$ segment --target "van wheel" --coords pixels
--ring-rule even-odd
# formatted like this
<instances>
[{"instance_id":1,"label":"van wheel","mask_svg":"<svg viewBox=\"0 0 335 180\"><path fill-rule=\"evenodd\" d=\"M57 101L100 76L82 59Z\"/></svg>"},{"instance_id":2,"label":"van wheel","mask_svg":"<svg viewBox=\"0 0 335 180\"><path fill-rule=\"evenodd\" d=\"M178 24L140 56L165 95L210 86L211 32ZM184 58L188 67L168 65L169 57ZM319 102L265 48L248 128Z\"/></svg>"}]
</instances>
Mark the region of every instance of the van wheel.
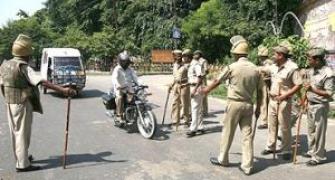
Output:
<instances>
[{"instance_id":1,"label":"van wheel","mask_svg":"<svg viewBox=\"0 0 335 180\"><path fill-rule=\"evenodd\" d=\"M43 94L47 94L47 88L45 87L43 87Z\"/></svg>"}]
</instances>

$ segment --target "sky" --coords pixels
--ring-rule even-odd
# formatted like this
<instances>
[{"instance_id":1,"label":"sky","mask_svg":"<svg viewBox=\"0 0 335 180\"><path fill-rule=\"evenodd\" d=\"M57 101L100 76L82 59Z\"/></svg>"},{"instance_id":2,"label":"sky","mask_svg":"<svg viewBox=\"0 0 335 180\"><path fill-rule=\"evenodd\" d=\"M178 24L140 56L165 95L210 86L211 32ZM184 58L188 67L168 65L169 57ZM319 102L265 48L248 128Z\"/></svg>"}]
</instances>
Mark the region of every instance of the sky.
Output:
<instances>
[{"instance_id":1,"label":"sky","mask_svg":"<svg viewBox=\"0 0 335 180\"><path fill-rule=\"evenodd\" d=\"M13 20L14 19L18 19L18 17L16 15L20 8L26 12L30 15L31 15L38 10L44 7L44 6L45 5L41 4L47 0L0 0L0 27L2 27L9 19Z\"/></svg>"}]
</instances>

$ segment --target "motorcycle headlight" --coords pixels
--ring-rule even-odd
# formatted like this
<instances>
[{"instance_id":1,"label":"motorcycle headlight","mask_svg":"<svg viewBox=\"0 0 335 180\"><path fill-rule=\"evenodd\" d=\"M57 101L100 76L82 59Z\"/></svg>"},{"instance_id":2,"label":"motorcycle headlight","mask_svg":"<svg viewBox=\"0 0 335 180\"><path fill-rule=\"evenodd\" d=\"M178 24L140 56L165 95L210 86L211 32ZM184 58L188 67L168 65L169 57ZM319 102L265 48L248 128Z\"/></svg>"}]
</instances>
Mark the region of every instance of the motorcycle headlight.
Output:
<instances>
[{"instance_id":1,"label":"motorcycle headlight","mask_svg":"<svg viewBox=\"0 0 335 180\"><path fill-rule=\"evenodd\" d=\"M137 96L139 100L144 101L145 101L146 97L143 90L139 91L138 90Z\"/></svg>"}]
</instances>

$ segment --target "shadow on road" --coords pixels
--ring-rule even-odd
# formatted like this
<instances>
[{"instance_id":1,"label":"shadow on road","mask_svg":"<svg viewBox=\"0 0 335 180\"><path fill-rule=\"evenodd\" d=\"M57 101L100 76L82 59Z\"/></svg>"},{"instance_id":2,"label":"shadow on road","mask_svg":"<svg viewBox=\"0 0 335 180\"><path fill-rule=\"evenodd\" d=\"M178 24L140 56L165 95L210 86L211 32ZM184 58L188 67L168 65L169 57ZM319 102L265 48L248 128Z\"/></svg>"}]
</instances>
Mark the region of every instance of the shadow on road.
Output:
<instances>
[{"instance_id":1,"label":"shadow on road","mask_svg":"<svg viewBox=\"0 0 335 180\"><path fill-rule=\"evenodd\" d=\"M328 151L326 154L327 160L328 161L324 162L328 164L329 163L335 162L335 150L330 150L332 151Z\"/></svg>"},{"instance_id":2,"label":"shadow on road","mask_svg":"<svg viewBox=\"0 0 335 180\"><path fill-rule=\"evenodd\" d=\"M208 115L210 116L214 116L217 117L215 115L219 114L223 114L226 112L223 110L220 110L218 111L209 112Z\"/></svg>"},{"instance_id":3,"label":"shadow on road","mask_svg":"<svg viewBox=\"0 0 335 180\"><path fill-rule=\"evenodd\" d=\"M87 153L83 154L73 154L67 155L67 159L66 164L68 166L76 164L89 163L91 164L86 164L73 167L67 167L67 169L83 167L94 166L100 165L108 163L125 162L127 162L127 160L108 160L103 158L110 156L112 152L105 151L107 152L102 152L95 154L91 154ZM42 165L42 169L54 169L52 168L62 167L62 160L63 156L51 156L49 159L32 161L34 162L33 163L41 164L45 164L46 165Z\"/></svg>"},{"instance_id":4,"label":"shadow on road","mask_svg":"<svg viewBox=\"0 0 335 180\"><path fill-rule=\"evenodd\" d=\"M90 89L88 90L84 90L77 95L78 96L73 97L74 99L79 98L77 99L86 98L98 98L98 97L100 98L104 93L105 92L95 89ZM50 95L57 98L65 98L65 96L60 93L53 91L52 92L48 92L47 95Z\"/></svg>"},{"instance_id":5,"label":"shadow on road","mask_svg":"<svg viewBox=\"0 0 335 180\"><path fill-rule=\"evenodd\" d=\"M290 161L286 161L276 158L277 159L272 159L272 154L268 155L267 156L269 158L257 157L259 156L254 156L255 161L254 162L253 174L259 173L260 172L270 167L275 166L281 165L284 164L293 163ZM232 154L241 156L242 155L239 151L238 153L229 153ZM240 163L239 164L240 166Z\"/></svg>"},{"instance_id":6,"label":"shadow on road","mask_svg":"<svg viewBox=\"0 0 335 180\"><path fill-rule=\"evenodd\" d=\"M105 93L101 91L96 89L90 89L88 90L84 90L79 94L79 98L94 98L99 97L99 98Z\"/></svg>"},{"instance_id":7,"label":"shadow on road","mask_svg":"<svg viewBox=\"0 0 335 180\"><path fill-rule=\"evenodd\" d=\"M153 138L153 140L160 141L164 141L169 139L168 133L169 134L171 134L171 132L172 131L168 130L168 126L166 125L157 125L157 129L155 134Z\"/></svg>"},{"instance_id":8,"label":"shadow on road","mask_svg":"<svg viewBox=\"0 0 335 180\"><path fill-rule=\"evenodd\" d=\"M203 124L206 125L215 124L219 124L219 122L217 121L203 121Z\"/></svg>"}]
</instances>

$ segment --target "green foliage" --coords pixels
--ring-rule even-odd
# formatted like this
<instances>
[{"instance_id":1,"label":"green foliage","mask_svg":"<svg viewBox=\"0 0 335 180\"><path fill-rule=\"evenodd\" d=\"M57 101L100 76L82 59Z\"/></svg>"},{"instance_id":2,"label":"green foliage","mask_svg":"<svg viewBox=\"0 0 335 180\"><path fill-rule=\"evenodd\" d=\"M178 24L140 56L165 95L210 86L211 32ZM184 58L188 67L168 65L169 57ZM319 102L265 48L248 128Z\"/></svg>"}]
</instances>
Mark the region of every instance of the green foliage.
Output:
<instances>
[{"instance_id":1,"label":"green foliage","mask_svg":"<svg viewBox=\"0 0 335 180\"><path fill-rule=\"evenodd\" d=\"M221 98L222 99L226 99L227 93L227 89L224 85L220 85L220 86L213 90L210 94L211 95L215 97Z\"/></svg>"},{"instance_id":2,"label":"green foliage","mask_svg":"<svg viewBox=\"0 0 335 180\"><path fill-rule=\"evenodd\" d=\"M248 39L251 47L255 47L259 45L266 36L273 31L265 24L269 21L277 21L278 17L282 17L283 13L296 8L299 3L299 0L283 0L276 6L276 0L255 0L251 1L245 0L210 0L201 4L200 8L185 19L184 20L182 26L182 31L186 34L187 38L185 46L195 49L201 49L205 52L209 60L213 62L216 59L221 59L228 54L231 47L229 40L233 35L241 35ZM290 34L290 31L284 31L284 33ZM277 9L277 16L274 10Z\"/></svg>"},{"instance_id":3,"label":"green foliage","mask_svg":"<svg viewBox=\"0 0 335 180\"><path fill-rule=\"evenodd\" d=\"M328 117L331 118L335 118L335 110L330 110L328 114Z\"/></svg>"},{"instance_id":4,"label":"green foliage","mask_svg":"<svg viewBox=\"0 0 335 180\"><path fill-rule=\"evenodd\" d=\"M286 38L273 36L265 38L262 44L270 49L269 50L270 54L273 54L272 49L272 48L276 46L284 43L284 44L288 42L291 46L292 50L291 49L292 56L291 58L295 61L300 68L304 68L307 67L307 58L306 54L308 50L310 47L309 43L307 39L296 36L290 36Z\"/></svg>"},{"instance_id":5,"label":"green foliage","mask_svg":"<svg viewBox=\"0 0 335 180\"><path fill-rule=\"evenodd\" d=\"M36 12L33 16L29 16L23 11L17 12L21 19L10 22L0 29L0 59L11 58L11 45L16 36L20 33L25 33L33 37L35 47L34 58L39 59L43 47L71 47L80 49L85 59L94 58L103 59L110 62L117 53L125 49L129 50L132 54L149 57L152 49L190 48L203 50L210 62L228 63L230 60L229 56L230 46L229 39L234 35L239 34L245 36L249 41L252 47L258 46L271 30L266 27L266 21L275 20L289 10L294 10L300 0L283 0L276 6L277 0L200 0L124 0L120 1L114 0L47 0L44 8ZM174 26L182 28L184 38L179 41L172 41L171 36L171 31ZM292 26L284 26L289 28L283 32L289 34ZM277 17L274 10L277 6Z\"/></svg>"}]
</instances>

